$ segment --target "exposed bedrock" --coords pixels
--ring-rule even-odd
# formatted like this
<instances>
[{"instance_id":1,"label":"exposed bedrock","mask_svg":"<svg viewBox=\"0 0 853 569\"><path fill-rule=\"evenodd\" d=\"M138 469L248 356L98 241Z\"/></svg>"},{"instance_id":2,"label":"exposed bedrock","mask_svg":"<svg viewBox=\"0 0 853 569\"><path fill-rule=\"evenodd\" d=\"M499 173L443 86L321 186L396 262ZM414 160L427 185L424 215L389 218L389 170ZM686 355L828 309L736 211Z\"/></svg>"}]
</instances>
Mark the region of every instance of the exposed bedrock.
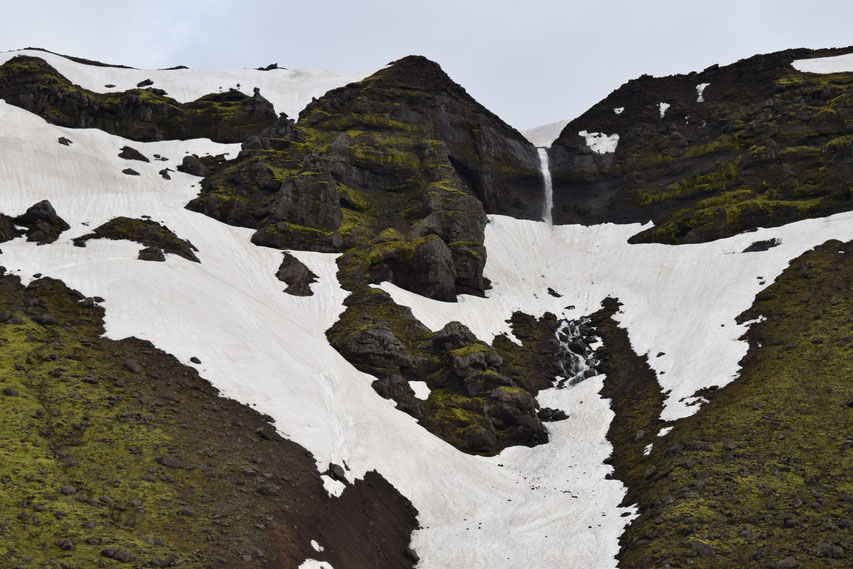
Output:
<instances>
[{"instance_id":1,"label":"exposed bedrock","mask_svg":"<svg viewBox=\"0 0 853 569\"><path fill-rule=\"evenodd\" d=\"M70 128L95 128L133 140L148 141L175 139L209 138L217 142L241 142L247 137L275 124L278 118L272 106L256 89L254 95L248 96L236 90L206 95L190 103L179 103L157 88L139 88L117 93L95 93L72 83L40 58L19 55L0 65L0 96L8 103L25 109L40 116L51 123Z\"/></svg>"},{"instance_id":2,"label":"exposed bedrock","mask_svg":"<svg viewBox=\"0 0 853 569\"><path fill-rule=\"evenodd\" d=\"M759 227L776 226L806 218L818 217L853 208L850 179L853 175L853 145L850 134L853 123L852 73L818 74L798 72L790 63L797 59L838 55L848 50L794 50L755 56L724 67L713 66L701 72L657 78L645 75L625 84L566 126L549 151L554 189L554 223L655 222L656 226L633 237L636 242L692 243L716 239ZM603 143L604 137L619 135L614 152Z\"/></svg>"},{"instance_id":3,"label":"exposed bedrock","mask_svg":"<svg viewBox=\"0 0 853 569\"><path fill-rule=\"evenodd\" d=\"M380 395L395 401L399 409L413 416L429 431L465 452L492 455L509 446L518 445L532 446L549 440L542 420L560 420L566 415L547 409L540 409L535 397L540 389L551 386L560 368L557 352L556 319L552 314L538 319L519 313L514 314L511 320L514 332L521 341L520 346L505 336L498 336L491 346L477 339L467 326L452 321L439 331L432 332L415 318L410 309L396 304L385 291L370 288L353 293L345 302L347 309L327 333L330 343L357 368L376 377L373 386ZM424 382L430 392L425 398L417 398L410 382Z\"/></svg>"},{"instance_id":4,"label":"exposed bedrock","mask_svg":"<svg viewBox=\"0 0 853 569\"><path fill-rule=\"evenodd\" d=\"M56 241L61 233L70 228L67 222L60 217L48 200L42 200L27 209L24 214L13 218L0 213L0 243L25 235L28 241L33 241L39 244L47 244Z\"/></svg>"},{"instance_id":5,"label":"exposed bedrock","mask_svg":"<svg viewBox=\"0 0 853 569\"><path fill-rule=\"evenodd\" d=\"M245 141L239 157L205 177L201 194L187 206L228 223L257 228L252 242L270 247L342 252L340 281L351 290L382 279L432 298L453 301L458 294L482 294L489 285L482 275L487 255L483 243L487 212L537 219L541 211L542 193L536 150L517 132L471 98L434 63L422 57L406 57L362 81L331 91L308 106L300 115L298 124L285 119Z\"/></svg>"}]
</instances>

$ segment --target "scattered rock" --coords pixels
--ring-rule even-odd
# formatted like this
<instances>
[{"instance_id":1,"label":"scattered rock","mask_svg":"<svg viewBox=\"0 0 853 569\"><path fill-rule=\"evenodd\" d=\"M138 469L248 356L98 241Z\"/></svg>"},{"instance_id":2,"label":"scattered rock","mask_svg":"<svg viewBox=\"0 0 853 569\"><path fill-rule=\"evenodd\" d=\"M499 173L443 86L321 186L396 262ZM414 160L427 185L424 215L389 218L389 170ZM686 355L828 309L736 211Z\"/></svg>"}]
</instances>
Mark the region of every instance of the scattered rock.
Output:
<instances>
[{"instance_id":1,"label":"scattered rock","mask_svg":"<svg viewBox=\"0 0 853 569\"><path fill-rule=\"evenodd\" d=\"M164 180L171 180L171 178L169 172L170 172L174 171L169 168L164 168L166 169L163 169L158 172Z\"/></svg>"},{"instance_id":2,"label":"scattered rock","mask_svg":"<svg viewBox=\"0 0 853 569\"><path fill-rule=\"evenodd\" d=\"M343 467L337 464L330 464L329 469L329 473L332 478L341 482L347 483L345 472Z\"/></svg>"},{"instance_id":3,"label":"scattered rock","mask_svg":"<svg viewBox=\"0 0 853 569\"><path fill-rule=\"evenodd\" d=\"M70 140L65 137L59 137L58 139L58 143L65 146L68 146L74 143Z\"/></svg>"},{"instance_id":4,"label":"scattered rock","mask_svg":"<svg viewBox=\"0 0 853 569\"><path fill-rule=\"evenodd\" d=\"M565 411L546 407L544 407L539 410L537 414L539 418L542 422L555 422L564 420L568 419L569 415Z\"/></svg>"},{"instance_id":5,"label":"scattered rock","mask_svg":"<svg viewBox=\"0 0 853 569\"><path fill-rule=\"evenodd\" d=\"M138 88L142 88L147 87L153 85L153 81L149 79L146 79L136 84Z\"/></svg>"},{"instance_id":6,"label":"scattered rock","mask_svg":"<svg viewBox=\"0 0 853 569\"><path fill-rule=\"evenodd\" d=\"M754 242L743 250L743 253L754 252L761 252L766 251L781 244L781 241L776 238L772 238L768 240L763 240Z\"/></svg>"},{"instance_id":7,"label":"scattered rock","mask_svg":"<svg viewBox=\"0 0 853 569\"><path fill-rule=\"evenodd\" d=\"M138 254L138 260L161 262L165 262L165 255L163 251L158 247L150 246L140 250Z\"/></svg>"},{"instance_id":8,"label":"scattered rock","mask_svg":"<svg viewBox=\"0 0 853 569\"><path fill-rule=\"evenodd\" d=\"M130 371L135 374L140 374L144 371L142 366L138 362L138 361L132 358L130 358L124 361L124 368Z\"/></svg>"},{"instance_id":9,"label":"scattered rock","mask_svg":"<svg viewBox=\"0 0 853 569\"><path fill-rule=\"evenodd\" d=\"M122 563L129 563L133 561L134 557L131 552L127 551L128 550L114 548L110 547L112 548L107 548L101 551L101 556L108 558L113 559Z\"/></svg>"},{"instance_id":10,"label":"scattered rock","mask_svg":"<svg viewBox=\"0 0 853 569\"><path fill-rule=\"evenodd\" d=\"M289 253L284 252L282 262L276 274L277 278L288 285L284 292L296 296L309 296L313 295L310 284L317 281L317 277L311 270L295 257Z\"/></svg>"},{"instance_id":11,"label":"scattered rock","mask_svg":"<svg viewBox=\"0 0 853 569\"><path fill-rule=\"evenodd\" d=\"M125 146L120 149L119 157L128 160L133 160L145 162L150 162L150 159L137 150L129 146Z\"/></svg>"},{"instance_id":12,"label":"scattered rock","mask_svg":"<svg viewBox=\"0 0 853 569\"><path fill-rule=\"evenodd\" d=\"M793 557L789 556L777 561L768 564L768 569L795 569L799 565L797 560Z\"/></svg>"},{"instance_id":13,"label":"scattered rock","mask_svg":"<svg viewBox=\"0 0 853 569\"><path fill-rule=\"evenodd\" d=\"M133 176L139 176L140 174L136 171L130 168L125 168L127 169L122 170L122 173L126 175Z\"/></svg>"},{"instance_id":14,"label":"scattered rock","mask_svg":"<svg viewBox=\"0 0 853 569\"><path fill-rule=\"evenodd\" d=\"M2 390L2 394L5 396L10 397L17 397L20 395L18 391L13 388L7 387Z\"/></svg>"},{"instance_id":15,"label":"scattered rock","mask_svg":"<svg viewBox=\"0 0 853 569\"><path fill-rule=\"evenodd\" d=\"M183 461L179 458L174 456L168 455L159 455L155 457L155 461L160 464L169 468L179 469L184 467Z\"/></svg>"},{"instance_id":16,"label":"scattered rock","mask_svg":"<svg viewBox=\"0 0 853 569\"><path fill-rule=\"evenodd\" d=\"M61 233L70 228L69 224L59 217L49 201L43 200L28 208L25 213L14 220L17 225L21 225L27 227L27 240L36 242L40 244L47 244L56 241Z\"/></svg>"},{"instance_id":17,"label":"scattered rock","mask_svg":"<svg viewBox=\"0 0 853 569\"><path fill-rule=\"evenodd\" d=\"M201 360L197 357L194 356L190 358L190 362L194 363L195 364L201 364Z\"/></svg>"}]
</instances>

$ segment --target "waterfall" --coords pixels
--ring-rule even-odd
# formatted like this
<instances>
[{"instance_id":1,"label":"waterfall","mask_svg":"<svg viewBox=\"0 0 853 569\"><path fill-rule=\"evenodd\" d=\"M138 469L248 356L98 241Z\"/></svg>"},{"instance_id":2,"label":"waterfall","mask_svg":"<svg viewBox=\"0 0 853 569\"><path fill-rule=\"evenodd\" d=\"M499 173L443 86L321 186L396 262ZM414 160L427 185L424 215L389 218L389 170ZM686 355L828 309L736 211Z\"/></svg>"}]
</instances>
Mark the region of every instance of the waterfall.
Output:
<instances>
[{"instance_id":1,"label":"waterfall","mask_svg":"<svg viewBox=\"0 0 853 569\"><path fill-rule=\"evenodd\" d=\"M538 148L540 160L540 167L544 182L544 203L542 216L542 220L548 225L552 225L553 190L551 177L549 167L549 160L546 148Z\"/></svg>"},{"instance_id":2,"label":"waterfall","mask_svg":"<svg viewBox=\"0 0 853 569\"><path fill-rule=\"evenodd\" d=\"M556 333L559 343L559 347L557 353L559 364L562 370L562 377L556 386L560 388L577 384L589 377L597 375L596 367L600 365L595 349L599 343L599 339L593 336L594 331L587 316L576 320L562 320Z\"/></svg>"}]
</instances>

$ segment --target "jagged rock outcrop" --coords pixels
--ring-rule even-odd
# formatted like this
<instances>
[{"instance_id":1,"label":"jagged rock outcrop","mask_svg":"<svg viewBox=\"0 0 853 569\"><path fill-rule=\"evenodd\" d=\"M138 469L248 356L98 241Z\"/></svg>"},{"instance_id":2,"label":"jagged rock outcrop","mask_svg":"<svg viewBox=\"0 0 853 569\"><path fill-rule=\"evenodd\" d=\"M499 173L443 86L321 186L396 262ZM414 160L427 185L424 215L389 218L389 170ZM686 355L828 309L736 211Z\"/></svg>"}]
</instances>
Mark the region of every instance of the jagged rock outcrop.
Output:
<instances>
[{"instance_id":1,"label":"jagged rock outcrop","mask_svg":"<svg viewBox=\"0 0 853 569\"><path fill-rule=\"evenodd\" d=\"M145 260L164 260L163 253L169 253L174 254L196 263L200 262L195 253L198 249L190 242L179 237L167 227L149 219L136 219L121 216L114 218L98 227L92 232L73 239L74 246L85 247L87 241L93 239L130 240L146 246L140 253L139 258Z\"/></svg>"},{"instance_id":2,"label":"jagged rock outcrop","mask_svg":"<svg viewBox=\"0 0 853 569\"><path fill-rule=\"evenodd\" d=\"M51 123L71 128L96 128L134 140L147 141L174 139L209 138L218 142L238 142L277 123L278 118L271 103L262 97L257 89L252 97L235 90L207 95L192 102L182 104L166 96L156 88L130 90L126 92L99 94L73 84L42 59L19 55L0 65L0 97L10 104L21 107L40 116Z\"/></svg>"},{"instance_id":3,"label":"jagged rock outcrop","mask_svg":"<svg viewBox=\"0 0 853 569\"><path fill-rule=\"evenodd\" d=\"M43 245L56 241L61 233L71 227L56 212L48 200L42 200L27 209L25 213L14 218L0 214L0 242L7 241L26 234L28 241L33 241ZM17 228L16 226L23 226L23 230Z\"/></svg>"},{"instance_id":4,"label":"jagged rock outcrop","mask_svg":"<svg viewBox=\"0 0 853 569\"><path fill-rule=\"evenodd\" d=\"M345 303L347 307L340 320L327 331L330 342L344 357L359 369L378 378L373 385L379 394L396 402L398 408L417 418L424 427L458 448L467 452L491 455L510 445L534 445L547 442L547 433L538 415L539 407L533 395L548 384L554 377L542 368L549 368L548 357L540 359L520 346L507 351L513 361L507 368L510 375L503 373L504 361L497 350L478 340L468 328L456 321L433 333L416 319L409 309L395 304L387 293L376 289L367 289L350 296ZM409 381L424 381L431 392L425 400L416 398Z\"/></svg>"},{"instance_id":5,"label":"jagged rock outcrop","mask_svg":"<svg viewBox=\"0 0 853 569\"><path fill-rule=\"evenodd\" d=\"M487 255L483 243L487 212L537 219L541 208L542 192L536 151L521 135L472 99L434 63L422 57L406 57L359 83L336 89L307 106L296 125L283 116L276 126L246 140L238 158L203 181L201 194L187 206L228 223L257 228L252 242L266 246L343 252L341 281L352 290L369 282L387 280L430 297L451 301L459 294L482 294L488 285L482 275Z\"/></svg>"},{"instance_id":6,"label":"jagged rock outcrop","mask_svg":"<svg viewBox=\"0 0 853 569\"><path fill-rule=\"evenodd\" d=\"M446 155L464 190L479 199L488 213L495 213L530 219L539 219L543 197L535 148L518 132L477 102L460 86L451 80L437 64L421 56L409 56L397 61L363 81L334 90L306 107L300 114L299 124L325 130L345 131L350 129L419 131L425 144L440 142L446 150Z\"/></svg>"},{"instance_id":7,"label":"jagged rock outcrop","mask_svg":"<svg viewBox=\"0 0 853 569\"><path fill-rule=\"evenodd\" d=\"M634 237L635 241L678 243L707 241L761 226L773 226L853 208L850 180L853 175L853 142L849 139L853 120L853 73L815 74L799 72L790 65L796 59L838 55L851 50L795 50L751 57L725 67L713 66L701 72L658 78L644 76L625 84L568 125L549 151L554 190L554 223L655 222L656 226ZM619 135L614 152L606 151L603 136Z\"/></svg>"},{"instance_id":8,"label":"jagged rock outcrop","mask_svg":"<svg viewBox=\"0 0 853 569\"><path fill-rule=\"evenodd\" d=\"M282 262L276 274L277 278L288 285L283 292L296 296L310 296L314 294L309 285L317 281L317 276L303 263L289 253L284 252Z\"/></svg>"}]
</instances>

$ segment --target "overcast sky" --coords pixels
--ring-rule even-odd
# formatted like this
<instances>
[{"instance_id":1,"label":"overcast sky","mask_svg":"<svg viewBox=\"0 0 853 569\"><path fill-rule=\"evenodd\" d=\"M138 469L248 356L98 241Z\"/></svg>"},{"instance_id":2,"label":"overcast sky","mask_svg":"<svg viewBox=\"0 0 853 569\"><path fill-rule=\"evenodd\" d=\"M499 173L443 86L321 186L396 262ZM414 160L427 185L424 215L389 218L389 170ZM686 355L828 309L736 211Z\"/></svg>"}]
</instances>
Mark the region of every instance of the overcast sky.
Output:
<instances>
[{"instance_id":1,"label":"overcast sky","mask_svg":"<svg viewBox=\"0 0 853 569\"><path fill-rule=\"evenodd\" d=\"M849 0L713 0L699 3L689 0L313 0L252 0L245 2L217 0L147 0L143 2L79 0L1 0L0 51L32 46L71 55L144 68L159 68L182 65L198 68L256 67L275 62L284 67L320 68L343 73L372 70L408 54L421 54L435 60L473 96L518 129L576 117L625 81L643 74L662 75L700 70L714 63L726 64L751 55L795 47L841 47L853 45L853 1Z\"/></svg>"}]
</instances>

